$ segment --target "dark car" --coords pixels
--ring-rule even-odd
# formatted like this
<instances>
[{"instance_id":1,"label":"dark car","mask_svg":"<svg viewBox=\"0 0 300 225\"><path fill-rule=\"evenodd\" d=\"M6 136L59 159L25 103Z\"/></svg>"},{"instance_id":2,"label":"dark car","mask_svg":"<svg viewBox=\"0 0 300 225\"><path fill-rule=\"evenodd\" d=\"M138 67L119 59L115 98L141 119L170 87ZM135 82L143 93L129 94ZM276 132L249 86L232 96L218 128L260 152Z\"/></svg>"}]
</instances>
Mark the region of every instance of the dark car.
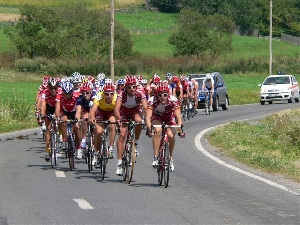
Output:
<instances>
[{"instance_id":1,"label":"dark car","mask_svg":"<svg viewBox=\"0 0 300 225\"><path fill-rule=\"evenodd\" d=\"M223 110L228 110L229 103L229 99L228 92L226 86L226 84L222 76L219 72L213 72L211 74L214 80L214 85L213 104L213 111L218 111L219 107L222 107ZM204 106L205 100L204 94L202 88L203 80L205 79L205 75L200 77L196 77L192 78L195 79L198 83L198 93L199 91L198 99L198 108L200 108Z\"/></svg>"}]
</instances>

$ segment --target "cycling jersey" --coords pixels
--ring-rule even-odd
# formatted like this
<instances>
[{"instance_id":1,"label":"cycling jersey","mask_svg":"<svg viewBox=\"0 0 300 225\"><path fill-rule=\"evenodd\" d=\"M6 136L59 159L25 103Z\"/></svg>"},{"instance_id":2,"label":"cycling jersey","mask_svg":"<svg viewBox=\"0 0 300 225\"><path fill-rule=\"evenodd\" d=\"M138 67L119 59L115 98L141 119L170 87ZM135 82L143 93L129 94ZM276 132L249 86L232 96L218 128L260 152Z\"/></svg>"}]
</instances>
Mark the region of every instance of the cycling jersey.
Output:
<instances>
[{"instance_id":1,"label":"cycling jersey","mask_svg":"<svg viewBox=\"0 0 300 225\"><path fill-rule=\"evenodd\" d=\"M76 105L81 105L84 111L85 110L89 111L90 107L91 108L93 101L96 95L96 91L93 90L91 96L91 98L87 100L86 100L81 94L78 98L76 102ZM92 103L90 103L91 101Z\"/></svg>"},{"instance_id":2,"label":"cycling jersey","mask_svg":"<svg viewBox=\"0 0 300 225\"><path fill-rule=\"evenodd\" d=\"M68 112L75 112L76 108L76 102L78 98L79 97L78 92L73 92L72 95L73 96L69 99L65 98L64 94L63 93L56 96L56 101L60 102L60 107L61 111Z\"/></svg>"},{"instance_id":3,"label":"cycling jersey","mask_svg":"<svg viewBox=\"0 0 300 225\"><path fill-rule=\"evenodd\" d=\"M167 104L161 104L158 98L154 96L149 99L147 108L153 110L153 114L151 120L158 120L162 122L164 122L169 125L175 125L176 123L174 112L176 109L180 109L180 104L178 100L175 96L171 95L168 97Z\"/></svg>"},{"instance_id":4,"label":"cycling jersey","mask_svg":"<svg viewBox=\"0 0 300 225\"><path fill-rule=\"evenodd\" d=\"M207 89L211 90L213 83L214 85L214 81L212 78L210 82L206 80L208 79L205 79L204 81L203 79L203 83L204 85Z\"/></svg>"},{"instance_id":5,"label":"cycling jersey","mask_svg":"<svg viewBox=\"0 0 300 225\"><path fill-rule=\"evenodd\" d=\"M56 101L56 99L55 101L57 95L62 94L62 89L60 88L58 88L57 93L56 95L52 96L49 89L45 89L42 93L40 97L40 98L45 100L47 105L50 105L51 107L55 107Z\"/></svg>"},{"instance_id":6,"label":"cycling jersey","mask_svg":"<svg viewBox=\"0 0 300 225\"><path fill-rule=\"evenodd\" d=\"M112 102L110 104L106 103L105 99L105 95L103 91L98 93L94 100L94 105L95 103L98 107L100 109L104 111L113 111L115 107L117 96L117 95L115 92L112 100Z\"/></svg>"}]
</instances>

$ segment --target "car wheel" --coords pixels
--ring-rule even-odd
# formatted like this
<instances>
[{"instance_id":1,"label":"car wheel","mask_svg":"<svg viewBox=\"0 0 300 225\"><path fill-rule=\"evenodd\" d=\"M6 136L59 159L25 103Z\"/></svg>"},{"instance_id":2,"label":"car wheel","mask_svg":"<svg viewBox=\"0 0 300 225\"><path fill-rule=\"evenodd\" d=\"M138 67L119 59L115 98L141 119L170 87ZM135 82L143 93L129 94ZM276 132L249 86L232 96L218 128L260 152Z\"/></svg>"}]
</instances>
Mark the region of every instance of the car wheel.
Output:
<instances>
[{"instance_id":1,"label":"car wheel","mask_svg":"<svg viewBox=\"0 0 300 225\"><path fill-rule=\"evenodd\" d=\"M289 100L288 98L288 103L292 103L292 98L290 98Z\"/></svg>"},{"instance_id":2,"label":"car wheel","mask_svg":"<svg viewBox=\"0 0 300 225\"><path fill-rule=\"evenodd\" d=\"M215 101L214 100L212 107L213 105L213 111L218 111L219 105L219 101L218 96L216 96Z\"/></svg>"},{"instance_id":3,"label":"car wheel","mask_svg":"<svg viewBox=\"0 0 300 225\"><path fill-rule=\"evenodd\" d=\"M296 98L295 101L296 102L298 103L299 102L299 98Z\"/></svg>"},{"instance_id":4,"label":"car wheel","mask_svg":"<svg viewBox=\"0 0 300 225\"><path fill-rule=\"evenodd\" d=\"M269 100L269 104L272 104L274 102L270 101Z\"/></svg>"},{"instance_id":5,"label":"car wheel","mask_svg":"<svg viewBox=\"0 0 300 225\"><path fill-rule=\"evenodd\" d=\"M226 104L222 105L222 109L224 110L228 110L229 103L228 98L226 95L225 103Z\"/></svg>"},{"instance_id":6,"label":"car wheel","mask_svg":"<svg viewBox=\"0 0 300 225\"><path fill-rule=\"evenodd\" d=\"M260 101L261 106L262 105L265 105L265 101Z\"/></svg>"}]
</instances>

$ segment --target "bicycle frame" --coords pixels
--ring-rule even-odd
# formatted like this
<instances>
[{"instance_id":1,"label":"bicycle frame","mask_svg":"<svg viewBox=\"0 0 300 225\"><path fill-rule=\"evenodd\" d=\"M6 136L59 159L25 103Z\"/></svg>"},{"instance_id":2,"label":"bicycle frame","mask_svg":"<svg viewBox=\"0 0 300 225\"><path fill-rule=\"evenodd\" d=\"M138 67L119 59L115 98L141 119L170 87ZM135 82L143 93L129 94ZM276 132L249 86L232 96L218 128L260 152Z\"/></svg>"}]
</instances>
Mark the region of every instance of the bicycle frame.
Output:
<instances>
[{"instance_id":1,"label":"bicycle frame","mask_svg":"<svg viewBox=\"0 0 300 225\"><path fill-rule=\"evenodd\" d=\"M165 188L167 188L169 183L170 162L171 160L170 156L169 143L167 132L168 127L169 128L182 128L181 126L175 125L167 125L164 123L160 124L162 125L152 125L152 130L156 127L160 127L162 128L162 132L160 141L158 157L158 165L157 169L158 177L158 182L159 186L161 186L163 179Z\"/></svg>"},{"instance_id":2,"label":"bicycle frame","mask_svg":"<svg viewBox=\"0 0 300 225\"><path fill-rule=\"evenodd\" d=\"M100 153L98 159L98 164L100 165L102 181L104 179L106 171L106 165L108 161L108 154L107 156L108 148L109 130L109 125L113 124L117 124L116 122L112 122L108 120L106 121L96 121L96 123L100 123L104 124L103 132L101 138L101 142Z\"/></svg>"}]
</instances>

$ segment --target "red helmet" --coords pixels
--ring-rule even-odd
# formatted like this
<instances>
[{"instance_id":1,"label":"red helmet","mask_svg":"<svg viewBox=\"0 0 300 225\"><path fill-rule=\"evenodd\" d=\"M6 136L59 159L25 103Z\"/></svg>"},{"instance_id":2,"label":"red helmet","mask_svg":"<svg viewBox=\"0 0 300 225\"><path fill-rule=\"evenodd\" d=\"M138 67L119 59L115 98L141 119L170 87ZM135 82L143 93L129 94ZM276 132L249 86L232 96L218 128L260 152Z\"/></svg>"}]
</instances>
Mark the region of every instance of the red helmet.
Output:
<instances>
[{"instance_id":1,"label":"red helmet","mask_svg":"<svg viewBox=\"0 0 300 225\"><path fill-rule=\"evenodd\" d=\"M179 78L177 76L173 76L172 79L174 83L178 83L179 82Z\"/></svg>"},{"instance_id":2,"label":"red helmet","mask_svg":"<svg viewBox=\"0 0 300 225\"><path fill-rule=\"evenodd\" d=\"M166 92L169 93L170 89L168 84L164 83L162 84L160 84L157 89L158 93L162 92Z\"/></svg>"},{"instance_id":3,"label":"red helmet","mask_svg":"<svg viewBox=\"0 0 300 225\"><path fill-rule=\"evenodd\" d=\"M103 90L105 92L114 92L115 90L115 88L113 84L112 83L108 83L104 85Z\"/></svg>"},{"instance_id":4,"label":"red helmet","mask_svg":"<svg viewBox=\"0 0 300 225\"><path fill-rule=\"evenodd\" d=\"M52 77L48 76L46 76L43 78L42 85L44 88L47 88L48 84L48 80Z\"/></svg>"},{"instance_id":5,"label":"red helmet","mask_svg":"<svg viewBox=\"0 0 300 225\"><path fill-rule=\"evenodd\" d=\"M153 82L156 83L160 83L161 82L161 78L158 76L160 75L154 74L153 78Z\"/></svg>"},{"instance_id":6,"label":"red helmet","mask_svg":"<svg viewBox=\"0 0 300 225\"><path fill-rule=\"evenodd\" d=\"M180 78L180 82L185 82L186 80L184 76L181 76Z\"/></svg>"},{"instance_id":7,"label":"red helmet","mask_svg":"<svg viewBox=\"0 0 300 225\"><path fill-rule=\"evenodd\" d=\"M135 76L131 75L126 75L125 80L125 84L128 85L137 85L137 80Z\"/></svg>"},{"instance_id":8,"label":"red helmet","mask_svg":"<svg viewBox=\"0 0 300 225\"><path fill-rule=\"evenodd\" d=\"M84 82L86 83L83 83L81 87L81 91L90 91L92 88L92 83L88 82Z\"/></svg>"},{"instance_id":9,"label":"red helmet","mask_svg":"<svg viewBox=\"0 0 300 225\"><path fill-rule=\"evenodd\" d=\"M88 81L94 84L95 82L95 78L91 76L88 76Z\"/></svg>"},{"instance_id":10,"label":"red helmet","mask_svg":"<svg viewBox=\"0 0 300 225\"><path fill-rule=\"evenodd\" d=\"M137 78L138 82L139 81L143 80L143 76L142 75L138 75Z\"/></svg>"}]
</instances>

